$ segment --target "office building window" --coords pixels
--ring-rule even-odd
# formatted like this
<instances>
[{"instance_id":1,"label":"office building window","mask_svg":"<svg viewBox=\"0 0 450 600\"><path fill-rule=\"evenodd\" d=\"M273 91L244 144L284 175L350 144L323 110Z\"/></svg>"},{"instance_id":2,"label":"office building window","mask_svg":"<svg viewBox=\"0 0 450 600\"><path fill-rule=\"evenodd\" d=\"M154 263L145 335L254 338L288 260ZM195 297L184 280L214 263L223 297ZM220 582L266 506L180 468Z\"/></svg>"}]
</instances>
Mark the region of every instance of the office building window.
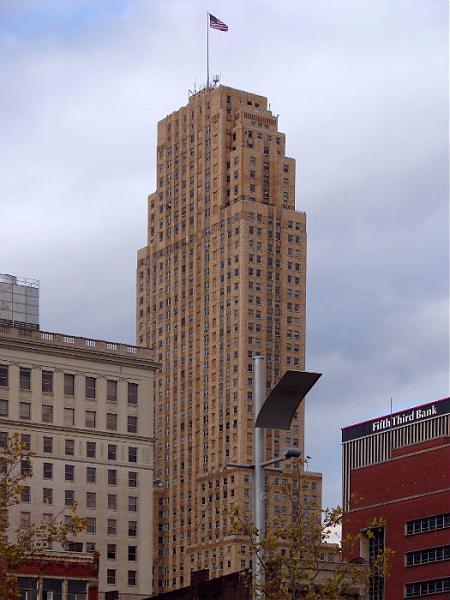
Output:
<instances>
[{"instance_id":1,"label":"office building window","mask_svg":"<svg viewBox=\"0 0 450 600\"><path fill-rule=\"evenodd\" d=\"M96 483L96 468L94 467L87 467L86 470L86 479L87 483Z\"/></svg>"},{"instance_id":2,"label":"office building window","mask_svg":"<svg viewBox=\"0 0 450 600\"><path fill-rule=\"evenodd\" d=\"M406 522L406 535L412 535L430 532L450 527L450 512L448 512Z\"/></svg>"},{"instance_id":3,"label":"office building window","mask_svg":"<svg viewBox=\"0 0 450 600\"><path fill-rule=\"evenodd\" d=\"M128 404L131 404L136 405L138 402L138 384L134 383L128 383Z\"/></svg>"},{"instance_id":4,"label":"office building window","mask_svg":"<svg viewBox=\"0 0 450 600\"><path fill-rule=\"evenodd\" d=\"M43 503L46 504L50 505L53 504L53 490L49 488L43 488Z\"/></svg>"},{"instance_id":5,"label":"office building window","mask_svg":"<svg viewBox=\"0 0 450 600\"><path fill-rule=\"evenodd\" d=\"M53 423L53 406L51 405L42 405L42 421L45 423Z\"/></svg>"},{"instance_id":6,"label":"office building window","mask_svg":"<svg viewBox=\"0 0 450 600\"><path fill-rule=\"evenodd\" d=\"M9 383L9 370L8 366L2 365L0 365L0 387L8 387Z\"/></svg>"},{"instance_id":7,"label":"office building window","mask_svg":"<svg viewBox=\"0 0 450 600\"><path fill-rule=\"evenodd\" d=\"M117 414L111 413L107 413L106 418L106 429L112 431L116 431L117 429Z\"/></svg>"},{"instance_id":8,"label":"office building window","mask_svg":"<svg viewBox=\"0 0 450 600\"><path fill-rule=\"evenodd\" d=\"M136 586L137 584L137 571L132 570L128 570L128 586Z\"/></svg>"},{"instance_id":9,"label":"office building window","mask_svg":"<svg viewBox=\"0 0 450 600\"><path fill-rule=\"evenodd\" d=\"M9 416L8 415L8 401L5 399L0 399L0 416L5 417Z\"/></svg>"},{"instance_id":10,"label":"office building window","mask_svg":"<svg viewBox=\"0 0 450 600\"><path fill-rule=\"evenodd\" d=\"M423 598L424 596L428 596L450 592L450 576L441 578L411 583L407 583L405 586L405 598Z\"/></svg>"},{"instance_id":11,"label":"office building window","mask_svg":"<svg viewBox=\"0 0 450 600\"><path fill-rule=\"evenodd\" d=\"M115 585L116 583L116 570L114 569L107 569L107 584L110 585Z\"/></svg>"},{"instance_id":12,"label":"office building window","mask_svg":"<svg viewBox=\"0 0 450 600\"><path fill-rule=\"evenodd\" d=\"M128 474L128 481L129 487L137 487L138 483L138 474L139 473L130 471Z\"/></svg>"},{"instance_id":13,"label":"office building window","mask_svg":"<svg viewBox=\"0 0 450 600\"><path fill-rule=\"evenodd\" d=\"M75 479L75 466L73 465L66 464L65 467L65 481L74 481Z\"/></svg>"},{"instance_id":14,"label":"office building window","mask_svg":"<svg viewBox=\"0 0 450 600\"><path fill-rule=\"evenodd\" d=\"M91 508L95 509L96 507L96 493L94 492L86 492L86 504L87 508Z\"/></svg>"},{"instance_id":15,"label":"office building window","mask_svg":"<svg viewBox=\"0 0 450 600\"><path fill-rule=\"evenodd\" d=\"M96 456L96 442L89 442L89 440L86 444L86 456L90 458L95 458Z\"/></svg>"},{"instance_id":16,"label":"office building window","mask_svg":"<svg viewBox=\"0 0 450 600\"><path fill-rule=\"evenodd\" d=\"M28 402L20 402L19 407L19 417L22 419L29 420L31 417L31 404Z\"/></svg>"},{"instance_id":17,"label":"office building window","mask_svg":"<svg viewBox=\"0 0 450 600\"><path fill-rule=\"evenodd\" d=\"M437 547L408 552L405 555L405 566L412 566L426 564L448 560L450 560L450 545L446 545Z\"/></svg>"},{"instance_id":18,"label":"office building window","mask_svg":"<svg viewBox=\"0 0 450 600\"><path fill-rule=\"evenodd\" d=\"M73 506L75 499L75 495L74 490L65 490L64 495L65 493L65 506Z\"/></svg>"},{"instance_id":19,"label":"office building window","mask_svg":"<svg viewBox=\"0 0 450 600\"><path fill-rule=\"evenodd\" d=\"M75 443L73 439L66 439L65 442L65 454L69 456L73 456L74 454Z\"/></svg>"},{"instance_id":20,"label":"office building window","mask_svg":"<svg viewBox=\"0 0 450 600\"><path fill-rule=\"evenodd\" d=\"M86 552L89 553L94 553L96 550L96 544L93 542L87 542L86 545Z\"/></svg>"},{"instance_id":21,"label":"office building window","mask_svg":"<svg viewBox=\"0 0 450 600\"><path fill-rule=\"evenodd\" d=\"M110 535L116 535L117 533L117 520L115 519L107 519L107 534Z\"/></svg>"},{"instance_id":22,"label":"office building window","mask_svg":"<svg viewBox=\"0 0 450 600\"><path fill-rule=\"evenodd\" d=\"M137 521L133 521L128 521L128 536L131 537L136 537L137 535Z\"/></svg>"},{"instance_id":23,"label":"office building window","mask_svg":"<svg viewBox=\"0 0 450 600\"><path fill-rule=\"evenodd\" d=\"M128 511L131 512L137 512L138 510L138 497L133 496L129 496L128 499Z\"/></svg>"},{"instance_id":24,"label":"office building window","mask_svg":"<svg viewBox=\"0 0 450 600\"><path fill-rule=\"evenodd\" d=\"M92 517L87 517L86 522L86 529L87 533L94 534L96 533L96 518Z\"/></svg>"},{"instance_id":25,"label":"office building window","mask_svg":"<svg viewBox=\"0 0 450 600\"><path fill-rule=\"evenodd\" d=\"M129 447L128 450L128 461L131 462L136 463L137 461L137 447Z\"/></svg>"},{"instance_id":26,"label":"office building window","mask_svg":"<svg viewBox=\"0 0 450 600\"><path fill-rule=\"evenodd\" d=\"M53 372L49 371L42 371L42 392L45 393L53 393Z\"/></svg>"},{"instance_id":27,"label":"office building window","mask_svg":"<svg viewBox=\"0 0 450 600\"><path fill-rule=\"evenodd\" d=\"M23 446L26 450L29 450L31 447L31 435L22 433L20 436L20 439Z\"/></svg>"},{"instance_id":28,"label":"office building window","mask_svg":"<svg viewBox=\"0 0 450 600\"><path fill-rule=\"evenodd\" d=\"M107 559L110 560L116 560L116 544L108 544L107 547Z\"/></svg>"},{"instance_id":29,"label":"office building window","mask_svg":"<svg viewBox=\"0 0 450 600\"><path fill-rule=\"evenodd\" d=\"M95 428L96 426L96 412L87 410L85 413L85 426L89 428Z\"/></svg>"},{"instance_id":30,"label":"office building window","mask_svg":"<svg viewBox=\"0 0 450 600\"><path fill-rule=\"evenodd\" d=\"M136 561L137 559L137 546L128 546L128 560L131 561Z\"/></svg>"},{"instance_id":31,"label":"office building window","mask_svg":"<svg viewBox=\"0 0 450 600\"><path fill-rule=\"evenodd\" d=\"M108 504L108 510L117 510L117 495L115 494L108 494L107 502Z\"/></svg>"},{"instance_id":32,"label":"office building window","mask_svg":"<svg viewBox=\"0 0 450 600\"><path fill-rule=\"evenodd\" d=\"M107 400L116 402L117 400L117 381L111 380L107 380Z\"/></svg>"},{"instance_id":33,"label":"office building window","mask_svg":"<svg viewBox=\"0 0 450 600\"><path fill-rule=\"evenodd\" d=\"M64 408L64 425L68 427L70 427L74 426L75 416L75 410L72 408Z\"/></svg>"},{"instance_id":34,"label":"office building window","mask_svg":"<svg viewBox=\"0 0 450 600\"><path fill-rule=\"evenodd\" d=\"M20 389L23 390L31 390L31 369L27 368L20 368Z\"/></svg>"},{"instance_id":35,"label":"office building window","mask_svg":"<svg viewBox=\"0 0 450 600\"><path fill-rule=\"evenodd\" d=\"M117 458L117 445L113 444L108 444L108 451L107 449L108 455L108 460L116 460Z\"/></svg>"},{"instance_id":36,"label":"office building window","mask_svg":"<svg viewBox=\"0 0 450 600\"><path fill-rule=\"evenodd\" d=\"M117 485L118 481L117 470L108 469L107 476L108 485Z\"/></svg>"},{"instance_id":37,"label":"office building window","mask_svg":"<svg viewBox=\"0 0 450 600\"><path fill-rule=\"evenodd\" d=\"M96 378L92 377L86 377L85 382L85 395L87 399L95 399L96 397Z\"/></svg>"},{"instance_id":38,"label":"office building window","mask_svg":"<svg viewBox=\"0 0 450 600\"><path fill-rule=\"evenodd\" d=\"M43 463L43 478L46 479L52 479L53 477L53 464L51 463Z\"/></svg>"},{"instance_id":39,"label":"office building window","mask_svg":"<svg viewBox=\"0 0 450 600\"><path fill-rule=\"evenodd\" d=\"M127 421L127 431L130 433L137 433L138 429L138 421L136 416L128 416Z\"/></svg>"},{"instance_id":40,"label":"office building window","mask_svg":"<svg viewBox=\"0 0 450 600\"><path fill-rule=\"evenodd\" d=\"M75 394L75 375L65 373L64 376L64 394L68 396L74 396Z\"/></svg>"},{"instance_id":41,"label":"office building window","mask_svg":"<svg viewBox=\"0 0 450 600\"><path fill-rule=\"evenodd\" d=\"M22 487L21 498L21 502L30 502L31 498L31 491L29 486L24 486Z\"/></svg>"},{"instance_id":42,"label":"office building window","mask_svg":"<svg viewBox=\"0 0 450 600\"><path fill-rule=\"evenodd\" d=\"M53 451L53 438L51 437L44 436L43 439L43 452L46 453L52 453Z\"/></svg>"}]
</instances>

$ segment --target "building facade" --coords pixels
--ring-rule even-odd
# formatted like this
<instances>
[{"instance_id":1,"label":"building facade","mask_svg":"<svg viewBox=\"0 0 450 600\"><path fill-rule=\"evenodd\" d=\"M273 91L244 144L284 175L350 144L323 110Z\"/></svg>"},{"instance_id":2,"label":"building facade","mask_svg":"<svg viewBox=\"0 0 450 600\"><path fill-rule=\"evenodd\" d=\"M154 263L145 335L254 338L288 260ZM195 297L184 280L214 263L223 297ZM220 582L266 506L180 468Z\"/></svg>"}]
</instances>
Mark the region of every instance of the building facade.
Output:
<instances>
[{"instance_id":1,"label":"building facade","mask_svg":"<svg viewBox=\"0 0 450 600\"><path fill-rule=\"evenodd\" d=\"M450 598L450 397L342 429L343 455L343 501L344 511L343 536L370 529L372 533L361 547L349 552L346 558L353 559L359 553L369 561L386 547L394 551L389 574L386 578L375 575L370 580L369 600L397 600L405 598Z\"/></svg>"},{"instance_id":2,"label":"building facade","mask_svg":"<svg viewBox=\"0 0 450 600\"><path fill-rule=\"evenodd\" d=\"M49 552L31 557L22 563L16 574L17 580L16 588L18 595L18 600L98 600L98 586L99 556L96 552L87 554L67 552Z\"/></svg>"},{"instance_id":3,"label":"building facade","mask_svg":"<svg viewBox=\"0 0 450 600\"><path fill-rule=\"evenodd\" d=\"M268 108L265 97L221 86L202 90L191 96L187 104L158 123L157 158L157 190L148 198L148 244L137 253L137 343L149 346L163 365L155 397L156 479L158 483L156 514L158 525L154 588L161 592L190 584L190 572L207 569L213 578L250 566L250 553L227 535L227 510L236 503L248 519L251 514L251 474L224 468L229 462L252 463L252 403L252 356L257 352L265 357L267 393L288 368L304 369L305 345L306 215L295 210L295 161L285 156L285 135L278 130L278 118ZM267 455L270 459L287 445L303 448L304 418L302 405L289 432L274 431L267 434ZM279 492L269 493L267 520L276 524L278 515L286 509ZM269 488L276 490L279 480L274 477ZM312 496L320 497L320 489L309 490Z\"/></svg>"},{"instance_id":4,"label":"building facade","mask_svg":"<svg viewBox=\"0 0 450 600\"><path fill-rule=\"evenodd\" d=\"M0 442L17 432L33 451L32 466L33 474L22 495L22 503L11 509L10 520L13 528L65 516L75 500L79 504L78 513L87 518L87 529L67 544L67 549L79 552L99 552L101 556L99 576L99 596L102 600L107 590L119 590L121 599L133 600L152 594L152 538L153 516L152 497L153 475L153 400L155 371L158 366L152 359L149 349L28 329L0 326Z\"/></svg>"}]
</instances>

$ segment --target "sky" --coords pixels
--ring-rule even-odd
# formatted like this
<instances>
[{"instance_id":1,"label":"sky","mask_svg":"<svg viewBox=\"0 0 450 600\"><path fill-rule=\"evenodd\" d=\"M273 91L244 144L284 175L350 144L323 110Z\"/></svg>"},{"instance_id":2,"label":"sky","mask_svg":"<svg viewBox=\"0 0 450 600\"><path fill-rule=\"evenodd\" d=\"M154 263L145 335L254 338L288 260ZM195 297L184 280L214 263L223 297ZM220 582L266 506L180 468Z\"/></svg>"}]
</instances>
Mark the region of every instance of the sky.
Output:
<instances>
[{"instance_id":1,"label":"sky","mask_svg":"<svg viewBox=\"0 0 450 600\"><path fill-rule=\"evenodd\" d=\"M447 396L449 380L448 25L448 0L259 0L239 1L165 0L1 0L0 5L0 272L41 279L41 329L83 336L134 343L135 251L146 244L146 197L155 190L156 121L188 102L188 91L202 87L206 80L205 31L207 9L229 25L229 33L210 31L211 72L220 74L222 84L266 95L286 137L287 154L297 160L296 207L308 214L307 369L324 374L306 401L306 448L312 470L324 472L324 504L333 505L341 501L340 427L389 413L391 397L394 411Z\"/></svg>"}]
</instances>

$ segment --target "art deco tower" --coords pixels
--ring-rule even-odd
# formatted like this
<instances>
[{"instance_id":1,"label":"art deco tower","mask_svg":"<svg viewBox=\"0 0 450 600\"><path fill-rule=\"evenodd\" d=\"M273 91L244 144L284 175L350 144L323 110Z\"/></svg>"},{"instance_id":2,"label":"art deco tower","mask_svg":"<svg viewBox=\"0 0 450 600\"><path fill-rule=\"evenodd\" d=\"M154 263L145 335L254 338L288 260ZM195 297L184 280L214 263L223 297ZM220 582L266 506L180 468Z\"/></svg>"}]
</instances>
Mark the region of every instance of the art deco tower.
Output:
<instances>
[{"instance_id":1,"label":"art deco tower","mask_svg":"<svg viewBox=\"0 0 450 600\"><path fill-rule=\"evenodd\" d=\"M267 392L288 368L304 369L306 249L305 213L295 211L295 161L285 156L285 135L278 131L278 120L267 107L267 98L222 86L192 94L187 104L158 123L157 160L157 191L148 198L148 245L137 253L137 343L151 347L163 364L155 397L155 473L158 487L156 505L158 527L155 550L155 592L188 585L192 571L208 568L212 578L250 565L249 549L226 534L227 521L226 510L235 502L247 516L251 515L250 472L225 470L228 462L252 463L252 355L259 353L265 357ZM267 455L270 459L287 445L303 448L304 420L301 408L290 432L275 432L267 437ZM268 501L268 519L276 523L277 514L284 510L282 494L273 493ZM320 494L320 482L311 482L311 494Z\"/></svg>"}]
</instances>

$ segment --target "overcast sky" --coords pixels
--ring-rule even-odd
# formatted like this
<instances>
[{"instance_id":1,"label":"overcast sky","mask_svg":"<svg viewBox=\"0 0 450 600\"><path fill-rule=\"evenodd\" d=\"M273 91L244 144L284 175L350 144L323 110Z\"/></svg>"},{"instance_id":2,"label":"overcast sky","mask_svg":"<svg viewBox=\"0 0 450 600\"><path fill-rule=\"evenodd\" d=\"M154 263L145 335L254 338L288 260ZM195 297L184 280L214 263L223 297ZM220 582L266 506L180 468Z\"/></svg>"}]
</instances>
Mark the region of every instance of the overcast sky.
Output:
<instances>
[{"instance_id":1,"label":"overcast sky","mask_svg":"<svg viewBox=\"0 0 450 600\"><path fill-rule=\"evenodd\" d=\"M444 397L448 389L449 228L448 201L448 0L264 0L256 1L144 0L0 0L0 272L40 278L42 329L134 343L135 252L146 243L146 196L155 189L156 122L187 102L188 91L205 82L205 13L207 9L229 25L229 33L210 31L212 71L220 73L223 84L266 95L287 137L287 154L297 160L297 208L308 213L308 281L307 368L325 373L307 402L307 453L312 456L311 469L323 471L326 503L340 502L340 427L389 412L390 396L396 410Z\"/></svg>"}]
</instances>

